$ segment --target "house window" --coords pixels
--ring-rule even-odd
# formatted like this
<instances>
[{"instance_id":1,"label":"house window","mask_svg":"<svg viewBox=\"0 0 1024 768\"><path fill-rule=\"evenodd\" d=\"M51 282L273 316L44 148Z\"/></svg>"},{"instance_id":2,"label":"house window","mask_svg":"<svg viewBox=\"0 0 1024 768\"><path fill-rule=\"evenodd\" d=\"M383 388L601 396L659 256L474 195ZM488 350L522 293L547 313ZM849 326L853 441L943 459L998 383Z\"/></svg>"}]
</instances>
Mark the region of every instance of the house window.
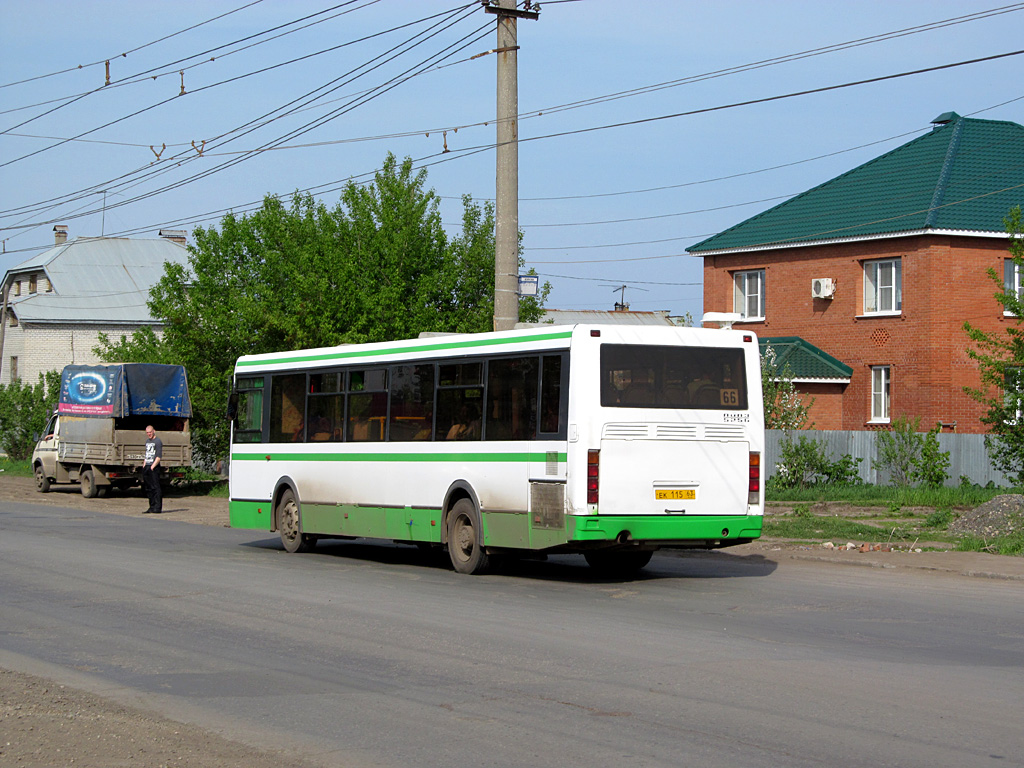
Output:
<instances>
[{"instance_id":1,"label":"house window","mask_svg":"<svg viewBox=\"0 0 1024 768\"><path fill-rule=\"evenodd\" d=\"M1018 424L1024 416L1024 368L1016 367L1008 367L1004 374L1004 399L1006 424Z\"/></svg>"},{"instance_id":2,"label":"house window","mask_svg":"<svg viewBox=\"0 0 1024 768\"><path fill-rule=\"evenodd\" d=\"M18 363L18 356L10 356L10 381L13 382L19 380Z\"/></svg>"},{"instance_id":3,"label":"house window","mask_svg":"<svg viewBox=\"0 0 1024 768\"><path fill-rule=\"evenodd\" d=\"M1024 267L1011 259L1004 260L1004 285L1006 293L1011 294L1018 300L1024 300ZM1008 311L1004 311L1004 314L1013 314Z\"/></svg>"},{"instance_id":4,"label":"house window","mask_svg":"<svg viewBox=\"0 0 1024 768\"><path fill-rule=\"evenodd\" d=\"M871 422L888 423L890 419L891 366L873 366L871 370L872 374L872 393Z\"/></svg>"},{"instance_id":5,"label":"house window","mask_svg":"<svg viewBox=\"0 0 1024 768\"><path fill-rule=\"evenodd\" d=\"M13 282L14 292L14 296L21 296L21 280Z\"/></svg>"},{"instance_id":6,"label":"house window","mask_svg":"<svg viewBox=\"0 0 1024 768\"><path fill-rule=\"evenodd\" d=\"M33 274L29 278L29 287L28 289L30 294L35 294L37 291L37 276Z\"/></svg>"},{"instance_id":7,"label":"house window","mask_svg":"<svg viewBox=\"0 0 1024 768\"><path fill-rule=\"evenodd\" d=\"M734 273L734 312L738 313L743 319L754 320L763 320L765 316L765 270L755 270Z\"/></svg>"},{"instance_id":8,"label":"house window","mask_svg":"<svg viewBox=\"0 0 1024 768\"><path fill-rule=\"evenodd\" d=\"M902 308L902 292L901 259L892 259L866 262L864 266L864 313L899 313Z\"/></svg>"}]
</instances>

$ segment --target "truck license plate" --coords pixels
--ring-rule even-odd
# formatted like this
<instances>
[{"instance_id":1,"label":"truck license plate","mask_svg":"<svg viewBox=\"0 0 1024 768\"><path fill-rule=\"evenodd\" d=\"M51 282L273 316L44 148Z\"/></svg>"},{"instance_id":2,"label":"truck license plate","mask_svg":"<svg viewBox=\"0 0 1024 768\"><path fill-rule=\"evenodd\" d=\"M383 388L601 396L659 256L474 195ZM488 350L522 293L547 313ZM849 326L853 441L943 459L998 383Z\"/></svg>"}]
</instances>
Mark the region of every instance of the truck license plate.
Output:
<instances>
[{"instance_id":1,"label":"truck license plate","mask_svg":"<svg viewBox=\"0 0 1024 768\"><path fill-rule=\"evenodd\" d=\"M695 489L657 489L655 492L655 498L658 500L691 500L695 499Z\"/></svg>"}]
</instances>

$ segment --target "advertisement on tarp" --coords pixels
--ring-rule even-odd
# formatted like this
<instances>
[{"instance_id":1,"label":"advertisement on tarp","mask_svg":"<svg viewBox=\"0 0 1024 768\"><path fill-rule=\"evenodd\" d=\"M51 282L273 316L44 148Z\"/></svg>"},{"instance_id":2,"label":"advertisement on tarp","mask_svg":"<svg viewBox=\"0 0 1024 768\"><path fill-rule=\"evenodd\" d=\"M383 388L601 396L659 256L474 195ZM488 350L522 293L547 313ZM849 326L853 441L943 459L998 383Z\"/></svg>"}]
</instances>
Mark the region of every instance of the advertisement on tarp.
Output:
<instances>
[{"instance_id":1,"label":"advertisement on tarp","mask_svg":"<svg viewBox=\"0 0 1024 768\"><path fill-rule=\"evenodd\" d=\"M58 414L99 418L119 418L131 415L166 416L190 418L192 414L185 369L177 365L145 364L121 364L117 365L69 365L63 369Z\"/></svg>"},{"instance_id":2,"label":"advertisement on tarp","mask_svg":"<svg viewBox=\"0 0 1024 768\"><path fill-rule=\"evenodd\" d=\"M119 415L122 408L123 366L66 366L63 371L58 409L58 413L79 416L109 417Z\"/></svg>"}]
</instances>

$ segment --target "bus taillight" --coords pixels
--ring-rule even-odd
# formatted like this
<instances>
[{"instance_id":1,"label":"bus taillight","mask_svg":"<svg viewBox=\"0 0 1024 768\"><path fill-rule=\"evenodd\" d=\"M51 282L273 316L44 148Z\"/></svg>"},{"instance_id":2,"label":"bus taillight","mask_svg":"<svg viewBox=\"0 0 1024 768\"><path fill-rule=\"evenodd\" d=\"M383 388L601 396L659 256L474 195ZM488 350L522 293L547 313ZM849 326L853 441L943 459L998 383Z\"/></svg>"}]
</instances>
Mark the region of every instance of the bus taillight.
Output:
<instances>
[{"instance_id":1,"label":"bus taillight","mask_svg":"<svg viewBox=\"0 0 1024 768\"><path fill-rule=\"evenodd\" d=\"M749 455L749 468L748 501L749 504L757 504L759 500L760 484L761 479L760 464L760 453L751 452Z\"/></svg>"},{"instance_id":2,"label":"bus taillight","mask_svg":"<svg viewBox=\"0 0 1024 768\"><path fill-rule=\"evenodd\" d=\"M587 480L587 504L598 504L599 472L599 450L588 450Z\"/></svg>"}]
</instances>

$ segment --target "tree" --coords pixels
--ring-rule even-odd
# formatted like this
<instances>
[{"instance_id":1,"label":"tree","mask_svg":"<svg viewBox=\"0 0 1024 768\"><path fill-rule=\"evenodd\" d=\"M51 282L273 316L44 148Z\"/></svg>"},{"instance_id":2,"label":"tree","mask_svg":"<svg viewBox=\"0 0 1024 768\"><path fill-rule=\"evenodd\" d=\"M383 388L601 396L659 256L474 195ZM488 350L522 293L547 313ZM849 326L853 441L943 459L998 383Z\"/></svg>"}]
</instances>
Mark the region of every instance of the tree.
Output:
<instances>
[{"instance_id":1,"label":"tree","mask_svg":"<svg viewBox=\"0 0 1024 768\"><path fill-rule=\"evenodd\" d=\"M414 172L410 158L400 163L390 154L369 185L348 184L333 209L297 192L288 203L268 195L260 209L246 216L226 215L218 228L196 229L188 267L167 263L164 275L151 292L148 305L153 316L165 325L162 339L147 329L115 343L103 338L97 351L107 359L175 363L186 366L193 403L193 444L199 456L211 461L227 452L228 427L224 415L235 359L245 354L415 337L423 331L472 332L491 330L493 322L494 262L494 217L491 205L478 206L464 196L462 231L450 238L442 227L437 194L425 188L426 171ZM524 303L524 311L540 316L541 302Z\"/></svg>"},{"instance_id":2,"label":"tree","mask_svg":"<svg viewBox=\"0 0 1024 768\"><path fill-rule=\"evenodd\" d=\"M805 403L793 384L793 373L787 364L780 366L774 348L766 343L764 352L761 357L761 372L766 429L800 430L810 426L808 411L813 402Z\"/></svg>"},{"instance_id":3,"label":"tree","mask_svg":"<svg viewBox=\"0 0 1024 768\"><path fill-rule=\"evenodd\" d=\"M55 370L40 374L37 385L26 384L17 379L6 385L0 385L0 445L11 459L22 460L30 458L40 434L56 407L60 389L60 372Z\"/></svg>"},{"instance_id":4,"label":"tree","mask_svg":"<svg viewBox=\"0 0 1024 768\"><path fill-rule=\"evenodd\" d=\"M1024 482L1024 326L1024 291L1024 283L1019 276L1015 285L1008 285L995 269L989 268L988 275L998 288L993 297L1003 307L1006 318L1006 329L1004 334L986 332L966 322L963 327L974 347L967 350L967 355L978 363L981 387L965 387L963 391L987 409L981 420L990 430L986 444L994 464L1005 474L1019 483ZM1015 275L1024 276L1024 226L1020 206L1011 210L1004 223L1010 237L1009 248Z\"/></svg>"}]
</instances>

